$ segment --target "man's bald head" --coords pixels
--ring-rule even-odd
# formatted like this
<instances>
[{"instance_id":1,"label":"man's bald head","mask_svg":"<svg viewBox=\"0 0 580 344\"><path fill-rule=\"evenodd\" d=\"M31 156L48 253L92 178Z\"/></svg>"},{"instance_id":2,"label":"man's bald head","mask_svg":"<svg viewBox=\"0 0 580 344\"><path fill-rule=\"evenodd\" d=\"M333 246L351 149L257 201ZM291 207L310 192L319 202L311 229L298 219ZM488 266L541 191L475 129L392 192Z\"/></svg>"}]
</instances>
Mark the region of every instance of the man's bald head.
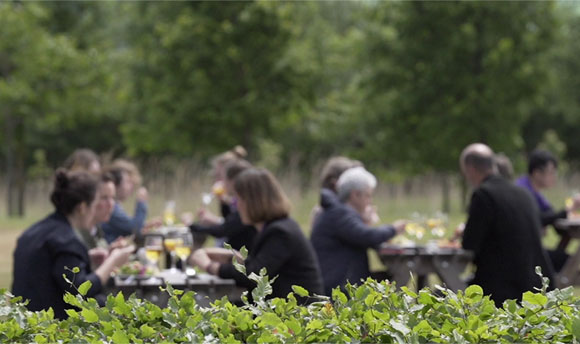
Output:
<instances>
[{"instance_id":1,"label":"man's bald head","mask_svg":"<svg viewBox=\"0 0 580 344\"><path fill-rule=\"evenodd\" d=\"M491 148L484 144L480 143L474 143L467 146L463 151L461 155L461 162L462 166L470 166L478 171L483 173L488 172L492 172L494 168L494 153Z\"/></svg>"}]
</instances>

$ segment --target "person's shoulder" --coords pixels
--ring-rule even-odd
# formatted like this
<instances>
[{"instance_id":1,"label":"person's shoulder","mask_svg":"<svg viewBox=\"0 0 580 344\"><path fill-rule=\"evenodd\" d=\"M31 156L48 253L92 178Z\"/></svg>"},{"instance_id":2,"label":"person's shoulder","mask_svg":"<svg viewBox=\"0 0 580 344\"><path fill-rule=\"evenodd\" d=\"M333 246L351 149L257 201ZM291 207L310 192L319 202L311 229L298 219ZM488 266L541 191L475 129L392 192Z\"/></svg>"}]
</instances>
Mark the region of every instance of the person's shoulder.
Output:
<instances>
[{"instance_id":1,"label":"person's shoulder","mask_svg":"<svg viewBox=\"0 0 580 344\"><path fill-rule=\"evenodd\" d=\"M298 232L302 232L299 224L293 219L289 217L284 217L282 218L276 219L266 224L264 230L265 234L274 235L277 233L280 235L283 233L285 235L294 235Z\"/></svg>"},{"instance_id":2,"label":"person's shoulder","mask_svg":"<svg viewBox=\"0 0 580 344\"><path fill-rule=\"evenodd\" d=\"M324 209L330 209L334 207L339 206L341 203L336 194L336 193L331 190L326 188L322 188L320 194L320 206Z\"/></svg>"}]
</instances>

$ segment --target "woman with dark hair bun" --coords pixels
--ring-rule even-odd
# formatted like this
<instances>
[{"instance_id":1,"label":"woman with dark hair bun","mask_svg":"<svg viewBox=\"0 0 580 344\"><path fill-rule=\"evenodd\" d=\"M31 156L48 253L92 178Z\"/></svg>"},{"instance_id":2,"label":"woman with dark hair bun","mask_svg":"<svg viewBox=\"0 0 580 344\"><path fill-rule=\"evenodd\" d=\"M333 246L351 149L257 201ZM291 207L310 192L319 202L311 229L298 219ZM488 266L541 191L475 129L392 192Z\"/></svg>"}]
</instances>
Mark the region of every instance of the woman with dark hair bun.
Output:
<instances>
[{"instance_id":1,"label":"woman with dark hair bun","mask_svg":"<svg viewBox=\"0 0 580 344\"><path fill-rule=\"evenodd\" d=\"M68 291L75 294L77 287L87 280L93 284L86 296L97 298L98 303L104 303L105 297L100 293L114 268L126 263L130 254L134 250L133 246L112 250L106 259L93 272L88 249L80 238L79 230L91 228L98 194L97 188L98 182L97 177L83 171L71 172L57 171L53 192L49 197L55 208L55 212L26 230L18 239L14 255L13 282L12 293L29 300L28 309L34 311L52 308L56 318L63 319L67 317L65 309L73 307L63 302L63 295ZM74 283L73 287L63 279L63 273ZM75 274L70 270L78 266L79 272Z\"/></svg>"}]
</instances>

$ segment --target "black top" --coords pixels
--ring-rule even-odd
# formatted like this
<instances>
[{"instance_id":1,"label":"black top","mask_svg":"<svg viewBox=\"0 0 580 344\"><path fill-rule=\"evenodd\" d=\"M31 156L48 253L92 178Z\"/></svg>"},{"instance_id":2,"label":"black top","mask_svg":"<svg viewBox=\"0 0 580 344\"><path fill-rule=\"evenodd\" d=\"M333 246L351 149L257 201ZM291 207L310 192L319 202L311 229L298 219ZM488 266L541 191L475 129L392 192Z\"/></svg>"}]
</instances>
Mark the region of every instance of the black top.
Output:
<instances>
[{"instance_id":1,"label":"black top","mask_svg":"<svg viewBox=\"0 0 580 344\"><path fill-rule=\"evenodd\" d=\"M231 245L233 249L240 250L243 245L251 253L254 240L257 235L257 231L255 227L250 225L244 225L242 222L238 211L231 211L225 218L223 224L212 226L204 226L197 224L190 225L190 228L193 233L200 233L209 235L220 238L225 238L225 242Z\"/></svg>"},{"instance_id":2,"label":"black top","mask_svg":"<svg viewBox=\"0 0 580 344\"><path fill-rule=\"evenodd\" d=\"M322 189L320 203L323 210L315 219L311 236L311 241L317 255L324 284L325 294L330 296L333 288L338 286L344 287L348 281L356 283L370 275L368 263L367 248L375 248L395 235L395 229L389 225L374 228L365 224L359 213L349 206L339 201L335 193L328 189Z\"/></svg>"},{"instance_id":3,"label":"black top","mask_svg":"<svg viewBox=\"0 0 580 344\"><path fill-rule=\"evenodd\" d=\"M312 248L299 226L295 221L289 218L283 218L267 223L258 234L254 243L253 249L249 254L245 262L247 275L253 272L259 274L260 269L265 267L270 280L278 275L272 286L273 290L271 297L286 297L288 293L292 291L292 285L301 286L310 292L310 294L322 294L322 283L316 257ZM232 263L220 265L219 276L223 278L232 278L236 280L236 284L251 289L255 287L255 283L236 270Z\"/></svg>"},{"instance_id":4,"label":"black top","mask_svg":"<svg viewBox=\"0 0 580 344\"><path fill-rule=\"evenodd\" d=\"M62 275L65 274L77 287L88 279L93 283L86 296L97 298L103 304L104 296L98 293L103 289L100 280L96 274L91 271L90 262L87 248L79 239L65 217L55 212L29 228L19 237L14 254L13 283L12 288L13 294L30 300L27 306L30 311L46 310L51 306L56 318L63 319L67 317L65 309L74 308L63 301L63 296L66 290L76 295L75 290L65 281ZM80 267L80 272L75 275L71 272L64 268Z\"/></svg>"},{"instance_id":5,"label":"black top","mask_svg":"<svg viewBox=\"0 0 580 344\"><path fill-rule=\"evenodd\" d=\"M525 190L498 176L489 176L484 181L474 192L472 196L469 211L469 216L465 229L463 239L463 248L474 251L474 262L477 268L474 278L473 283L481 286L486 294L490 294L492 299L499 306L506 299L521 299L523 292L532 291L534 287L541 287L541 280L535 272L535 266L541 266L544 276L553 281L553 272L550 261L541 245L541 226L538 206L529 193Z\"/></svg>"}]
</instances>

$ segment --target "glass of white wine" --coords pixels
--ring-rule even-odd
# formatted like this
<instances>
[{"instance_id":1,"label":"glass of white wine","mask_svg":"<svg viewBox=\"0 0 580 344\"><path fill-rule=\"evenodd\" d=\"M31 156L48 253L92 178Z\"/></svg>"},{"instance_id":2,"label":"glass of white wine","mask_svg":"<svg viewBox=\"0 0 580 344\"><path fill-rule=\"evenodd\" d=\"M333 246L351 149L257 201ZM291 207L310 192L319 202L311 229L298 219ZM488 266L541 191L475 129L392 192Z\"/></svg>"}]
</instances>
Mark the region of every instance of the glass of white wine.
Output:
<instances>
[{"instance_id":1,"label":"glass of white wine","mask_svg":"<svg viewBox=\"0 0 580 344\"><path fill-rule=\"evenodd\" d=\"M182 265L182 269L184 272L186 271L187 259L191 253L193 245L193 238L191 232L184 232L180 234L181 242L180 240L175 248L176 255L181 259Z\"/></svg>"},{"instance_id":2,"label":"glass of white wine","mask_svg":"<svg viewBox=\"0 0 580 344\"><path fill-rule=\"evenodd\" d=\"M144 245L147 259L150 264L157 268L159 263L160 257L163 251L163 238L160 236L154 236L150 235L145 237L145 241Z\"/></svg>"},{"instance_id":3,"label":"glass of white wine","mask_svg":"<svg viewBox=\"0 0 580 344\"><path fill-rule=\"evenodd\" d=\"M177 270L176 265L176 254L175 249L182 244L182 240L183 240L177 232L169 232L166 236L164 240L164 245L166 249L170 254L171 262L170 269L173 271Z\"/></svg>"}]
</instances>

